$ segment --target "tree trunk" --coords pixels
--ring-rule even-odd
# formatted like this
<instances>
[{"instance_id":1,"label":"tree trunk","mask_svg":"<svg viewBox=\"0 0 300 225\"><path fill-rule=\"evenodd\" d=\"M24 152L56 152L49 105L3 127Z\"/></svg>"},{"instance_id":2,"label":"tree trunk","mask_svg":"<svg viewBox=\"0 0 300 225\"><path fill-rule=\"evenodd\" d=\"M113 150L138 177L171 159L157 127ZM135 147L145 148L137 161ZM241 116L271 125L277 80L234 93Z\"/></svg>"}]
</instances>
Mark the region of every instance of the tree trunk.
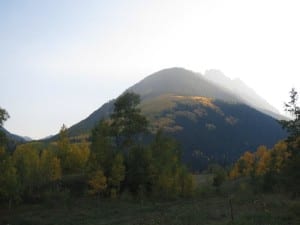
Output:
<instances>
[{"instance_id":1,"label":"tree trunk","mask_svg":"<svg viewBox=\"0 0 300 225\"><path fill-rule=\"evenodd\" d=\"M232 205L232 201L233 200L229 199L230 211L231 217L231 221L234 221L233 209Z\"/></svg>"},{"instance_id":2,"label":"tree trunk","mask_svg":"<svg viewBox=\"0 0 300 225\"><path fill-rule=\"evenodd\" d=\"M9 210L11 210L12 206L12 199L10 197L8 205Z\"/></svg>"}]
</instances>

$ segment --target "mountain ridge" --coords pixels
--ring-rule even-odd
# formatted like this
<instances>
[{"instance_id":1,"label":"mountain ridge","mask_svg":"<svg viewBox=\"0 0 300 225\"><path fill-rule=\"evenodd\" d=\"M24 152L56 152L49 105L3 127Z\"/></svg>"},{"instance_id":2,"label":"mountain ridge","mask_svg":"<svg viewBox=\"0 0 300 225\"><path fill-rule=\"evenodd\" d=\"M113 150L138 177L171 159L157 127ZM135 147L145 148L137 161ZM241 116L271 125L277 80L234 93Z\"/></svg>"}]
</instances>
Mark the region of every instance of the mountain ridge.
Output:
<instances>
[{"instance_id":1,"label":"mountain ridge","mask_svg":"<svg viewBox=\"0 0 300 225\"><path fill-rule=\"evenodd\" d=\"M226 88L222 87L216 82L211 81L204 75L179 67L173 67L171 68L167 68L151 74L125 90L123 93L128 92L134 92L140 95L142 101L153 98L166 93L171 94L194 96L202 96L221 100L249 105L259 111L276 119L281 119L284 117L268 110L264 110L249 104ZM69 130L71 136L77 135L81 133L85 133L92 129L97 121L107 118L113 110L113 104L115 100L114 99L105 103L84 119L70 127ZM220 75L224 78L224 74Z\"/></svg>"},{"instance_id":2,"label":"mountain ridge","mask_svg":"<svg viewBox=\"0 0 300 225\"><path fill-rule=\"evenodd\" d=\"M140 107L144 115L149 119L152 133L161 128L169 135L172 136L181 143L183 150L183 157L186 163L194 170L198 170L202 168L212 160L219 161L224 160L225 154L227 162L231 162L237 158L246 150L254 151L258 146L263 144L269 147L273 146L278 140L285 138L286 134L276 120L270 115L248 104L241 98L225 88L207 80L204 76L182 68L170 68L153 73L127 89L122 93L131 92L135 92L141 96L141 100ZM89 134L91 130L100 119L104 119L109 117L113 110L115 100L110 100L92 113L92 114L83 120L69 128L69 132L70 136Z\"/></svg>"},{"instance_id":3,"label":"mountain ridge","mask_svg":"<svg viewBox=\"0 0 300 225\"><path fill-rule=\"evenodd\" d=\"M5 135L6 136L8 149L10 150L14 149L17 144L24 143L32 140L28 137L25 137L14 134L5 129L4 127L0 126L0 132L3 132Z\"/></svg>"},{"instance_id":4,"label":"mountain ridge","mask_svg":"<svg viewBox=\"0 0 300 225\"><path fill-rule=\"evenodd\" d=\"M239 78L231 79L221 72L222 71L212 69L211 70L207 70L204 74L204 78L205 78L210 81L221 87L225 88L231 92L234 93L239 96L242 100L242 101L251 106L267 114L268 114L277 119L286 119L285 117L281 115L279 111L260 96L250 87L243 81Z\"/></svg>"},{"instance_id":5,"label":"mountain ridge","mask_svg":"<svg viewBox=\"0 0 300 225\"><path fill-rule=\"evenodd\" d=\"M224 89L206 80L202 75L200 76L196 73L190 70L185 69L180 67L174 67L161 70L150 75L146 77L137 83L126 90L125 92L129 91L134 92L140 95L142 99L152 97L154 97L163 93L169 93L183 95L197 96L202 96L223 99L221 100L236 101L241 101L233 94L228 92Z\"/></svg>"}]
</instances>

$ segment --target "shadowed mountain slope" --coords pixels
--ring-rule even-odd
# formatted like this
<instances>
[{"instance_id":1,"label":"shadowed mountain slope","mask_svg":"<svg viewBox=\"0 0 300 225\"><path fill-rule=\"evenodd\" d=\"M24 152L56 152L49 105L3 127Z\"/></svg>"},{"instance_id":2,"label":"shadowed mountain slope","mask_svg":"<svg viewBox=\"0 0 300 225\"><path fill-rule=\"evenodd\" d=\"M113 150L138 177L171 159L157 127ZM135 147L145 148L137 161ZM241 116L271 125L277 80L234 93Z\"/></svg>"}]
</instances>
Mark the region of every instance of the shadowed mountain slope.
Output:
<instances>
[{"instance_id":1,"label":"shadowed mountain slope","mask_svg":"<svg viewBox=\"0 0 300 225\"><path fill-rule=\"evenodd\" d=\"M183 149L183 156L185 161L192 169L197 170L201 169L210 162L215 161L223 163L230 163L246 150L255 150L259 145L264 144L270 147L280 139L285 138L285 133L274 118L254 108L238 94L227 88L208 80L201 75L181 68L172 68L160 71L149 76L126 90L140 94L142 101L140 105L142 112L146 115L150 122L151 130L164 129L165 132L174 137L180 142ZM98 121L109 116L113 109L113 105L114 101L110 101L101 107L84 120L73 126L69 129L69 135L74 136L89 133Z\"/></svg>"},{"instance_id":2,"label":"shadowed mountain slope","mask_svg":"<svg viewBox=\"0 0 300 225\"><path fill-rule=\"evenodd\" d=\"M5 134L4 138L7 140L7 145L9 150L10 150L14 149L17 144L24 143L28 141L29 141L29 139L28 137L24 137L14 134L10 133L9 131L4 128L0 126L0 132ZM0 136L2 139L2 135L1 133Z\"/></svg>"},{"instance_id":3,"label":"shadowed mountain slope","mask_svg":"<svg viewBox=\"0 0 300 225\"><path fill-rule=\"evenodd\" d=\"M210 98L195 96L162 95L155 98L143 101L141 105L143 113L149 118L152 130L164 129L169 134L174 137L180 142L183 149L183 154L184 160L192 169L196 170L204 168L210 162L215 162L227 164L235 160L244 152L248 150L253 151L260 145L272 146L279 140L284 138L286 134L276 120L269 116L247 105L239 103L231 103L221 100L215 100Z\"/></svg>"}]
</instances>

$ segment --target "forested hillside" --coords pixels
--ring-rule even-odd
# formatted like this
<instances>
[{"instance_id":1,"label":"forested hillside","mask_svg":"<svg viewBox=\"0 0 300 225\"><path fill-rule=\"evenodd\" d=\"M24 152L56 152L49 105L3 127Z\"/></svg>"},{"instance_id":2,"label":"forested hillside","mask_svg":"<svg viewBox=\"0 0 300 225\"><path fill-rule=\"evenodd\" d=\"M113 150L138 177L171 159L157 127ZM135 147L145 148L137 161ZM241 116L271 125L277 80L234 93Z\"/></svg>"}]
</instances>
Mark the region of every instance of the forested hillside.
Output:
<instances>
[{"instance_id":1,"label":"forested hillside","mask_svg":"<svg viewBox=\"0 0 300 225\"><path fill-rule=\"evenodd\" d=\"M286 104L287 110L293 114L293 120L280 122L289 135L285 141L279 142L271 148L262 145L256 149L248 149L256 152L246 152L231 166L217 165L215 160L210 160L206 170L200 173L191 173L181 160L182 151L177 141L163 134L189 128L185 120L201 120L203 116L214 115L211 120L232 126L237 126L238 122L243 119L243 114L250 115L248 111L253 109L237 103L240 114L231 114L231 118L226 116L231 111L227 111L223 101L214 101L208 97L165 96L164 103L154 108L150 106L155 102L143 102L144 113L141 113L139 96L128 92L120 96L114 103L113 111L107 119L99 121L92 131L90 144L83 140L78 143L71 143L66 126L61 127L58 139L53 142L34 142L18 145L14 152L6 152L5 139L0 140L0 224L100 224L141 224L145 225L158 224L196 224L200 223L211 224L246 224L255 225L260 223L274 225L279 223L295 224L299 223L299 157L299 108L296 104L297 93L292 89L290 102ZM162 118L150 125L144 114ZM217 125L205 124L206 132L216 131ZM0 125L6 120L8 114L3 109ZM168 117L167 113L177 108L176 117ZM152 138L148 135L150 131L156 135ZM264 130L262 132L257 135L264 135ZM174 121L180 125L174 126ZM196 154L204 156L202 152ZM197 106L196 110L190 108Z\"/></svg>"},{"instance_id":2,"label":"forested hillside","mask_svg":"<svg viewBox=\"0 0 300 225\"><path fill-rule=\"evenodd\" d=\"M241 96L240 91L236 93L225 86L223 87L209 80L200 74L181 68L170 68L158 72L148 76L144 79L126 90L125 92L135 92L141 96L141 103L139 106L143 114L149 119L152 135L157 129L162 128L166 133L179 141L183 150L183 158L185 163L192 169L197 171L206 167L208 163L212 161L225 164L229 164L239 157L246 149L255 149L262 144L272 147L278 141L286 137L286 134L273 116L275 112L267 114L265 111L267 107L263 110L261 105L263 101L255 95L251 101L251 105L245 99L245 95ZM88 117L77 124L69 128L69 136L90 135L93 127L102 119L107 119L113 110L114 99L106 103ZM257 104L255 108L255 100Z\"/></svg>"}]
</instances>

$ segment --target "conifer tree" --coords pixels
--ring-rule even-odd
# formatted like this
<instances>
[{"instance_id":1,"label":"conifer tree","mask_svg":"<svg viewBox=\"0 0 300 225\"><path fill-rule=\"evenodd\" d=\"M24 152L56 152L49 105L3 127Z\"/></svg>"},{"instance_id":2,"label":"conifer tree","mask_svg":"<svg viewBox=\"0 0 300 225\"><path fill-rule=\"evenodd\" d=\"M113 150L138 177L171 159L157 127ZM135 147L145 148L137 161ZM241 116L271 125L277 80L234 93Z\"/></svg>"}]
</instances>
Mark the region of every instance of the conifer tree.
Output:
<instances>
[{"instance_id":1,"label":"conifer tree","mask_svg":"<svg viewBox=\"0 0 300 225\"><path fill-rule=\"evenodd\" d=\"M2 109L0 106L0 128L2 128L3 124L9 117L9 115L5 109ZM4 151L4 145L5 145L7 140L6 137L5 133L1 130L0 131L0 151Z\"/></svg>"},{"instance_id":2,"label":"conifer tree","mask_svg":"<svg viewBox=\"0 0 300 225\"><path fill-rule=\"evenodd\" d=\"M300 108L298 105L298 92L293 88L290 92L290 101L287 103L285 103L285 110L291 114L292 118L291 120L286 120L280 121L284 129L288 132L288 136L287 140L289 155L288 159L286 160L285 167L283 171L283 180L285 180L286 187L290 191L297 197L300 193Z\"/></svg>"},{"instance_id":3,"label":"conifer tree","mask_svg":"<svg viewBox=\"0 0 300 225\"><path fill-rule=\"evenodd\" d=\"M0 126L3 126L4 121L6 121L9 117L9 115L6 110L0 107Z\"/></svg>"}]
</instances>

